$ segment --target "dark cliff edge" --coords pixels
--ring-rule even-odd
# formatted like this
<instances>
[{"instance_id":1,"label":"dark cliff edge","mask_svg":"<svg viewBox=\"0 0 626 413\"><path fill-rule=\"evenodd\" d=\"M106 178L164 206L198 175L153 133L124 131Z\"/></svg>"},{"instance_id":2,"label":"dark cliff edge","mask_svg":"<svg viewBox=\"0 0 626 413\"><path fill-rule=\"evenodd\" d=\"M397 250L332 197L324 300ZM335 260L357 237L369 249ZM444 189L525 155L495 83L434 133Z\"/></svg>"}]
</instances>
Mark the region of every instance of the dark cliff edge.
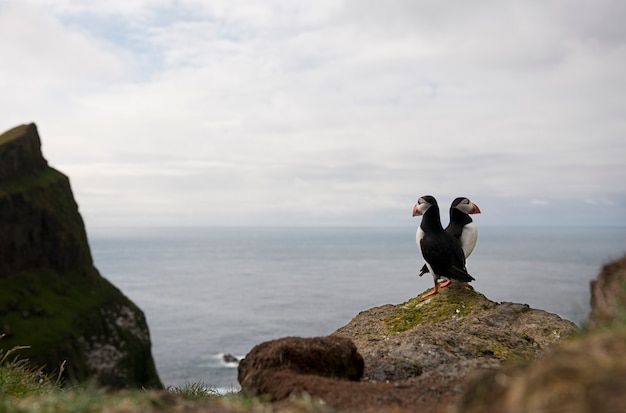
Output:
<instances>
[{"instance_id":1,"label":"dark cliff edge","mask_svg":"<svg viewBox=\"0 0 626 413\"><path fill-rule=\"evenodd\" d=\"M44 371L51 373L62 371L65 379L72 383L94 380L97 384L116 388L125 387L163 388L152 358L149 330L143 312L119 290L99 274L93 263L84 224L75 202L68 177L48 165L41 152L41 142L35 124L20 125L0 135L0 336L0 349L7 350L20 346L30 346L15 353L26 358L35 366L45 366Z\"/></svg>"}]
</instances>

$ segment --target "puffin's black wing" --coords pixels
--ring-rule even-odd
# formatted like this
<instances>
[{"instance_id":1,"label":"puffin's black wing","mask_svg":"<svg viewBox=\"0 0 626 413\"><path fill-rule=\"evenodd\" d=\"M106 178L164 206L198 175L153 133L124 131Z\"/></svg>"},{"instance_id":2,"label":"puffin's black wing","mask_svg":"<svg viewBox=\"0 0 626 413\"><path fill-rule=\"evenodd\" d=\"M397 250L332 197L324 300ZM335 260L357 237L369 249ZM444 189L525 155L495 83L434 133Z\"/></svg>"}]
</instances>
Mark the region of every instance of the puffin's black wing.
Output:
<instances>
[{"instance_id":1,"label":"puffin's black wing","mask_svg":"<svg viewBox=\"0 0 626 413\"><path fill-rule=\"evenodd\" d=\"M439 235L433 236L426 236L421 240L420 245L423 257L433 270L436 275L464 282L469 282L475 279L465 270L465 257L459 240L444 232Z\"/></svg>"}]
</instances>

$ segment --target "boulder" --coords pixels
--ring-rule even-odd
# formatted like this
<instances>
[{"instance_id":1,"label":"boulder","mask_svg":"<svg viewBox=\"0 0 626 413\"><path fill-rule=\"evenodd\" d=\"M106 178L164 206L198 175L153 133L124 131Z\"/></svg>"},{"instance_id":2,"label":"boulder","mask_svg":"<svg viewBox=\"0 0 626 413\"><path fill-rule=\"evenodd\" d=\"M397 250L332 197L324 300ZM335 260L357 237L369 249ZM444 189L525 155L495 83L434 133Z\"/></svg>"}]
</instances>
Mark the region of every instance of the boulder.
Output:
<instances>
[{"instance_id":1,"label":"boulder","mask_svg":"<svg viewBox=\"0 0 626 413\"><path fill-rule=\"evenodd\" d=\"M434 296L424 299L417 297L398 305L387 305L362 312L333 334L349 338L354 341L365 362L364 378L373 381L403 380L436 371L461 379L478 368L497 368L505 362L533 359L542 355L554 344L579 330L575 324L556 315L521 304L493 302L480 293L454 282Z\"/></svg>"},{"instance_id":2,"label":"boulder","mask_svg":"<svg viewBox=\"0 0 626 413\"><path fill-rule=\"evenodd\" d=\"M238 363L239 361L239 359L231 354L224 354L222 358L225 363Z\"/></svg>"},{"instance_id":3,"label":"boulder","mask_svg":"<svg viewBox=\"0 0 626 413\"><path fill-rule=\"evenodd\" d=\"M249 354L239 362L238 371L238 379L243 391L250 395L268 395L275 400L286 397L298 389L287 388L289 383L297 376L308 376L312 375L330 378L355 381L361 378L363 371L363 360L350 340L340 337L317 337L311 338L287 337L280 339L265 342L254 347Z\"/></svg>"},{"instance_id":4,"label":"boulder","mask_svg":"<svg viewBox=\"0 0 626 413\"><path fill-rule=\"evenodd\" d=\"M20 346L30 346L15 353L49 373L56 373L63 367L64 378L69 382L93 380L99 385L114 387L162 387L152 357L149 331L143 312L119 290L99 274L93 263L85 229L67 177L49 166L41 152L41 143L35 124L20 126L0 135L0 306L1 332L6 334L0 341L0 349L5 351Z\"/></svg>"}]
</instances>

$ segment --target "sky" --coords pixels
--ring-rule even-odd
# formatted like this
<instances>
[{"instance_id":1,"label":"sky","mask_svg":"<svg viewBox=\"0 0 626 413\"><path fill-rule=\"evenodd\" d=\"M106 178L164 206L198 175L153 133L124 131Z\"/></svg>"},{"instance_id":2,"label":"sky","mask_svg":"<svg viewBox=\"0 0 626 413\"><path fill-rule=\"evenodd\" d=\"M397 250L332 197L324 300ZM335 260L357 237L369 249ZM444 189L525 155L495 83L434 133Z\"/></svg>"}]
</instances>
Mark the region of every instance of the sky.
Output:
<instances>
[{"instance_id":1,"label":"sky","mask_svg":"<svg viewBox=\"0 0 626 413\"><path fill-rule=\"evenodd\" d=\"M418 226L410 211L419 196L430 194L439 200L444 226L451 200L465 195L481 207L478 225L626 225L626 7L622 0L480 0L476 1L372 0L0 0L0 132L24 123L36 122L48 164L68 175L81 213L88 227L161 226L312 226Z\"/></svg>"}]
</instances>

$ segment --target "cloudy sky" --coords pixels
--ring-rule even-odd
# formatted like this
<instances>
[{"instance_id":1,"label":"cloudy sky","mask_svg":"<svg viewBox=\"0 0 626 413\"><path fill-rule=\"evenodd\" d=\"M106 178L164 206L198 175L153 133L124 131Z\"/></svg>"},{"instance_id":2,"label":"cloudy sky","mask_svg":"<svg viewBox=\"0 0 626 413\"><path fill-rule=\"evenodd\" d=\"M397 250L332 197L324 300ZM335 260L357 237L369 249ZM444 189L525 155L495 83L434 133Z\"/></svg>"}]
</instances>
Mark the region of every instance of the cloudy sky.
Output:
<instances>
[{"instance_id":1,"label":"cloudy sky","mask_svg":"<svg viewBox=\"0 0 626 413\"><path fill-rule=\"evenodd\" d=\"M446 225L447 209L454 196L468 196L481 207L480 225L626 225L626 2L615 0L483 0L479 1L357 0L0 0L0 130L35 121L42 138L44 155L50 164L70 177L77 202L88 227L144 225L417 225L409 215L418 196L430 193L439 199Z\"/></svg>"}]
</instances>

